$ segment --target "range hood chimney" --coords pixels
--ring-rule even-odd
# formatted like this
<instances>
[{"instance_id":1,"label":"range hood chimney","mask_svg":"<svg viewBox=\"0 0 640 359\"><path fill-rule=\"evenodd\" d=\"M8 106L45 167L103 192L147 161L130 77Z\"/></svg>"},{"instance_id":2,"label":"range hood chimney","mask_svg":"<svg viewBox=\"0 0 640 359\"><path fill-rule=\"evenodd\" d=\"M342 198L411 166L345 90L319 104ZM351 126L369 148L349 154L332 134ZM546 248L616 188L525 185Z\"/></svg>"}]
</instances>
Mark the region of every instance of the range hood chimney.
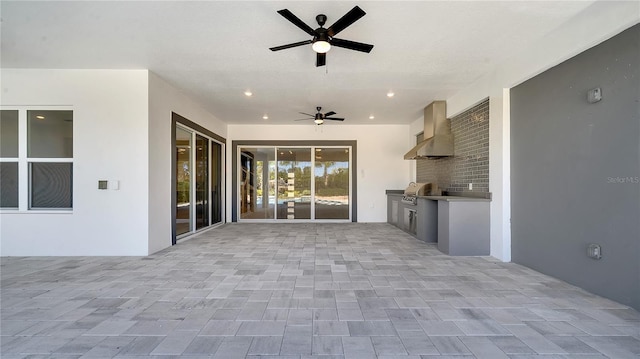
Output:
<instances>
[{"instance_id":1,"label":"range hood chimney","mask_svg":"<svg viewBox=\"0 0 640 359\"><path fill-rule=\"evenodd\" d=\"M446 101L435 101L424 108L424 140L419 143L403 156L405 160L428 158L438 158L452 156L454 155L453 136L450 130L450 125L446 118Z\"/></svg>"}]
</instances>

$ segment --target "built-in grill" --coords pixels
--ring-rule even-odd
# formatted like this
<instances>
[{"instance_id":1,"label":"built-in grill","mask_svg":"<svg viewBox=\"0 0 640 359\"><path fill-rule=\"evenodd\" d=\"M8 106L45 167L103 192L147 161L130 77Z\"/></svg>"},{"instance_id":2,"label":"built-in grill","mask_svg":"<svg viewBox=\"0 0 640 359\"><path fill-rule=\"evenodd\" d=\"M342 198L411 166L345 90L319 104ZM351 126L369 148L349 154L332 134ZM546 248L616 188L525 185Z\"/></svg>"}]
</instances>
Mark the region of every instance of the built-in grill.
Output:
<instances>
[{"instance_id":1,"label":"built-in grill","mask_svg":"<svg viewBox=\"0 0 640 359\"><path fill-rule=\"evenodd\" d=\"M439 193L436 183L421 183L411 182L405 190L402 198L402 202L406 204L417 205L417 196L435 195L439 195Z\"/></svg>"}]
</instances>

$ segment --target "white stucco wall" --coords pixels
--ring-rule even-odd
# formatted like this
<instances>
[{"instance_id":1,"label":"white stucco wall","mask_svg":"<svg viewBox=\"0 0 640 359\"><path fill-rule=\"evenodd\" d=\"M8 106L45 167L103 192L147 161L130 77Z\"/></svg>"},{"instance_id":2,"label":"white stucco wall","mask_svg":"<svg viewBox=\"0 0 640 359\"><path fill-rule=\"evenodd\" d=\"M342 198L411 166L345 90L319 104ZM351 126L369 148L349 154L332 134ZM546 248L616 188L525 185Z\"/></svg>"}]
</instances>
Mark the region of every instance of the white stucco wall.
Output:
<instances>
[{"instance_id":1,"label":"white stucco wall","mask_svg":"<svg viewBox=\"0 0 640 359\"><path fill-rule=\"evenodd\" d=\"M73 168L73 212L32 211L24 212L2 211L0 215L0 254L4 256L109 255L146 255L148 234L148 127L147 70L37 70L1 69L2 89L1 104L11 106L43 106L54 109L58 106L67 106L74 111ZM98 180L120 181L119 190L98 190Z\"/></svg>"},{"instance_id":2,"label":"white stucco wall","mask_svg":"<svg viewBox=\"0 0 640 359\"><path fill-rule=\"evenodd\" d=\"M174 155L171 145L171 114L174 112L222 137L227 137L227 125L206 111L197 103L155 74L150 71L149 76L149 179L148 187L149 199L148 207L149 215L149 253L153 253L171 245L171 183L173 176L171 172L171 161Z\"/></svg>"},{"instance_id":3,"label":"white stucco wall","mask_svg":"<svg viewBox=\"0 0 640 359\"><path fill-rule=\"evenodd\" d=\"M277 126L263 125L228 125L228 140L227 163L231 163L231 141L238 140L353 140L357 141L357 173L353 173L357 178L357 222L386 222L386 189L404 189L409 181L410 167L411 162L403 160L403 156L410 147L408 140L409 126L405 125L336 125L328 124L323 126L307 125L281 125ZM231 173L229 172L227 184L227 216L231 219Z\"/></svg>"}]
</instances>

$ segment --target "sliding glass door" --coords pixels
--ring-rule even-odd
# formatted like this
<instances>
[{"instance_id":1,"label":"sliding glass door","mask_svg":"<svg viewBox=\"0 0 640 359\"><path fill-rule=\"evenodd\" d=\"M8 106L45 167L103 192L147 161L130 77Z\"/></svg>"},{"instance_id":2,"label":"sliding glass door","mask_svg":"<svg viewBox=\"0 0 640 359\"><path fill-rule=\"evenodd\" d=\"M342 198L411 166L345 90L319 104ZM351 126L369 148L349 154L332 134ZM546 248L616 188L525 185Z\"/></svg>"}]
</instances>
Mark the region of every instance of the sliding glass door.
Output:
<instances>
[{"instance_id":1,"label":"sliding glass door","mask_svg":"<svg viewBox=\"0 0 640 359\"><path fill-rule=\"evenodd\" d=\"M209 225L209 157L209 140L203 136L196 134L195 169L195 206L196 210L195 223L196 231Z\"/></svg>"},{"instance_id":2,"label":"sliding glass door","mask_svg":"<svg viewBox=\"0 0 640 359\"><path fill-rule=\"evenodd\" d=\"M192 223L191 197L192 149L192 133L178 126L176 129L175 147L176 165L176 171L175 175L176 181L176 221L175 225L176 235L181 235L191 231Z\"/></svg>"},{"instance_id":3,"label":"sliding glass door","mask_svg":"<svg viewBox=\"0 0 640 359\"><path fill-rule=\"evenodd\" d=\"M283 147L273 146L247 147L239 146L237 159L238 197L237 207L239 220L277 220L284 221L299 220L303 221L318 220L343 220L347 221L351 219L351 147L335 147L291 146Z\"/></svg>"},{"instance_id":4,"label":"sliding glass door","mask_svg":"<svg viewBox=\"0 0 640 359\"><path fill-rule=\"evenodd\" d=\"M241 219L273 219L275 214L275 206L277 189L275 152L274 148L259 148L247 147L240 150L239 163L239 210Z\"/></svg>"},{"instance_id":5,"label":"sliding glass door","mask_svg":"<svg viewBox=\"0 0 640 359\"><path fill-rule=\"evenodd\" d=\"M350 152L348 148L315 148L315 169L314 173L315 185L314 207L316 219L349 219L350 160Z\"/></svg>"},{"instance_id":6,"label":"sliding glass door","mask_svg":"<svg viewBox=\"0 0 640 359\"><path fill-rule=\"evenodd\" d=\"M277 205L278 209L277 216L278 219L311 219L311 177L312 173L311 148L290 148L282 147L276 149L278 156L277 164L278 178L278 184L279 188Z\"/></svg>"},{"instance_id":7,"label":"sliding glass door","mask_svg":"<svg viewBox=\"0 0 640 359\"><path fill-rule=\"evenodd\" d=\"M222 164L223 153L221 144L214 141L210 141L211 154L210 159L211 171L210 169L211 181L211 224L222 223L223 206L222 205L224 188L222 186L222 179L223 175Z\"/></svg>"},{"instance_id":8,"label":"sliding glass door","mask_svg":"<svg viewBox=\"0 0 640 359\"><path fill-rule=\"evenodd\" d=\"M175 125L175 146L174 150L175 160L175 235L177 239L206 228L214 224L222 222L223 202L223 173L222 169L223 153L221 144L197 131L182 125Z\"/></svg>"}]
</instances>

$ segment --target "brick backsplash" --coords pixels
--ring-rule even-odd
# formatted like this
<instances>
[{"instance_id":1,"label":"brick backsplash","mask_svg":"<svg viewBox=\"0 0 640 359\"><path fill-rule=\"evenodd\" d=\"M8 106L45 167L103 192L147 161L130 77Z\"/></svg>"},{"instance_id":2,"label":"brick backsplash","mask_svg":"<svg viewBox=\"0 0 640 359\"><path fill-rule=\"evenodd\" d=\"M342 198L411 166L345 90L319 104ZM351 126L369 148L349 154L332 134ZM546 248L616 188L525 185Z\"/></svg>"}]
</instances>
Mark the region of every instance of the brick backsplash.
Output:
<instances>
[{"instance_id":1,"label":"brick backsplash","mask_svg":"<svg viewBox=\"0 0 640 359\"><path fill-rule=\"evenodd\" d=\"M489 192L489 99L486 100L470 109L450 119L451 129L454 139L454 156L438 159L416 159L416 176L417 182L435 182L442 189L448 191L468 191L468 184L473 183L473 192ZM418 135L418 140L422 140L422 135Z\"/></svg>"}]
</instances>

